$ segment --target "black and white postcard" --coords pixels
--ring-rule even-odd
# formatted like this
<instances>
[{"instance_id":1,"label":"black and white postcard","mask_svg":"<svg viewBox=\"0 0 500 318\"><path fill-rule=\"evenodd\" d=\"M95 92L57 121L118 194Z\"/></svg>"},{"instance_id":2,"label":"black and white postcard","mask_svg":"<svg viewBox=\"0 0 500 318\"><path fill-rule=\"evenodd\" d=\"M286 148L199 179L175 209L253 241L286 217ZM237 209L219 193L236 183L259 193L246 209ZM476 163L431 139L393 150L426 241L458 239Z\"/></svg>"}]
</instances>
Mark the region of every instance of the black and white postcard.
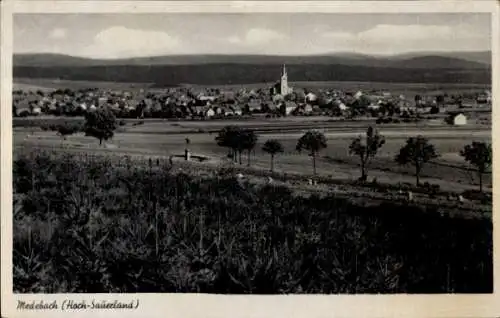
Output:
<instances>
[{"instance_id":1,"label":"black and white postcard","mask_svg":"<svg viewBox=\"0 0 500 318\"><path fill-rule=\"evenodd\" d=\"M2 3L1 115L2 167L2 317L143 316L194 317L493 317L500 309L495 301L494 208L494 119L499 96L499 2L473 1L204 2L118 1L10 1Z\"/></svg>"}]
</instances>

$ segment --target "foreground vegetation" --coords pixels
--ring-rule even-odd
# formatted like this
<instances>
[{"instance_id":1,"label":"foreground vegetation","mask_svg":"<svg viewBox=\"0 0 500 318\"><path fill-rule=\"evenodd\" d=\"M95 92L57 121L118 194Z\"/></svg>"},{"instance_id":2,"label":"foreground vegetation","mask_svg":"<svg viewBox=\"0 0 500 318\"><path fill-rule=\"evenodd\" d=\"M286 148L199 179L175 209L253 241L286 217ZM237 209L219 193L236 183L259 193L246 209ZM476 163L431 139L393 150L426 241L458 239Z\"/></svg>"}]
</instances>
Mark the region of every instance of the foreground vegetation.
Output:
<instances>
[{"instance_id":1,"label":"foreground vegetation","mask_svg":"<svg viewBox=\"0 0 500 318\"><path fill-rule=\"evenodd\" d=\"M493 281L492 240L492 224L490 219L471 219L451 218L411 205L394 203L367 207L333 196L321 197L295 195L289 188L273 185L258 186L237 180L231 171L217 171L209 176L173 172L171 165L160 163L142 166L130 162L125 169L109 160L55 153L33 152L19 154L14 162L14 290L21 293L40 292L195 292L218 293L428 293L448 292L491 293Z\"/></svg>"}]
</instances>

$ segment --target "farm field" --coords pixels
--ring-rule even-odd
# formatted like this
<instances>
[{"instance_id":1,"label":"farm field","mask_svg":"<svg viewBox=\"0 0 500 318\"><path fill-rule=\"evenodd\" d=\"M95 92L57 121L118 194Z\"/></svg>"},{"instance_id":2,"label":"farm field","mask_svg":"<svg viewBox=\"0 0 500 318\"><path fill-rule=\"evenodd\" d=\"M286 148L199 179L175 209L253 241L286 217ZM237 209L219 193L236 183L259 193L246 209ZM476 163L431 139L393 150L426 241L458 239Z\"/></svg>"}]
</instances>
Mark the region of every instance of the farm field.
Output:
<instances>
[{"instance_id":1,"label":"farm field","mask_svg":"<svg viewBox=\"0 0 500 318\"><path fill-rule=\"evenodd\" d=\"M484 91L486 89L491 89L491 85L478 84L420 83L392 83L370 82L358 82L342 81L320 82L308 81L310 82L289 82L292 87L311 89L365 90L385 90L390 91L394 95L398 95L403 94L409 97L419 94L425 93L431 95L436 95L445 92L449 94L468 93ZM160 90L164 87L154 85L153 83L129 83L111 82L81 81L39 78L14 78L13 89L16 90L22 89L27 91L65 89L67 88L74 89L94 88L111 89L127 89L134 90L147 88L152 91ZM275 83L256 83L229 85L202 85L181 84L180 87L203 88L218 88L231 90L240 89L267 89Z\"/></svg>"},{"instance_id":2,"label":"farm field","mask_svg":"<svg viewBox=\"0 0 500 318\"><path fill-rule=\"evenodd\" d=\"M260 117L253 117L237 119L211 120L169 120L154 118L140 119L120 119L129 126L124 132L145 133L157 133L216 132L228 125L238 126L264 132L302 131L307 129L338 130L364 129L369 125L375 125L375 119L370 117L360 118L353 120L346 120L322 116L292 116L286 117L269 119ZM391 130L421 129L426 130L444 129L465 130L491 130L491 115L487 113L471 114L468 125L463 127L453 127L443 124L446 114L434 115L427 119L414 123L392 123L377 125L381 128ZM59 124L67 122L84 122L84 117L61 117L47 115L43 116L13 118L13 129L33 127L40 127L44 125ZM145 125L132 125L139 122Z\"/></svg>"},{"instance_id":3,"label":"farm field","mask_svg":"<svg viewBox=\"0 0 500 318\"><path fill-rule=\"evenodd\" d=\"M66 80L56 79L32 78L13 78L13 90L34 91L40 90L43 91L52 91L58 89L73 89L73 90L90 88L113 89L137 90L141 89L145 89L153 85L150 83L127 83L107 82L85 81Z\"/></svg>"},{"instance_id":4,"label":"farm field","mask_svg":"<svg viewBox=\"0 0 500 318\"><path fill-rule=\"evenodd\" d=\"M438 128L424 131L409 127L402 129L381 127L379 131L386 137L386 143L381 149L371 165L369 177L384 183L414 183L414 168L395 165L394 157L407 138L421 134L428 138L435 146L440 156L438 160L425 166L422 172L422 181L440 185L444 190L464 190L477 188L477 177L458 154L462 148L473 140L491 142L491 131L483 128L462 129ZM80 133L63 140L53 132L37 131L33 133L25 129L17 130L14 135L14 147L19 149L34 147L72 151L104 152L122 154L126 153L159 156L180 155L184 153L186 137L190 140L189 148L192 154L206 157L216 164L226 161L227 149L216 146L214 133L173 133L176 126L171 127L170 134L166 134L167 130L158 129L163 123L147 123L143 125L119 127L123 130L116 133L112 141L101 147L95 138L87 137ZM339 179L354 180L359 177L359 158L349 155L348 148L352 139L364 133L366 125L357 128L333 129L325 131L328 147L320 153L320 157L317 162L318 173L324 176L331 176ZM308 176L312 174L311 158L304 154L300 154L295 151L295 145L302 133L300 130L292 132L269 132L259 133L259 140L250 161L253 168L264 170L269 170L269 155L262 151L262 146L267 139L277 139L283 144L285 152L275 159L275 170L279 172L296 173ZM491 175L487 175L484 180L487 187L491 186ZM247 157L244 153L242 162L247 163ZM197 123L189 123L192 129Z\"/></svg>"}]
</instances>

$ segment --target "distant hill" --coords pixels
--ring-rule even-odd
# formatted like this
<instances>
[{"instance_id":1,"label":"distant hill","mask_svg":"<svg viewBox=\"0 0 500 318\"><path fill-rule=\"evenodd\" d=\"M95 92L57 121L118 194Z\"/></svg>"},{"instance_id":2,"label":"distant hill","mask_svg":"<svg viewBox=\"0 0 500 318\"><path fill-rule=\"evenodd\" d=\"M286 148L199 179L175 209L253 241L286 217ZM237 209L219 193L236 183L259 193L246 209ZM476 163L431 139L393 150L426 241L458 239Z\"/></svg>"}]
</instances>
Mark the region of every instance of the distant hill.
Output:
<instances>
[{"instance_id":1,"label":"distant hill","mask_svg":"<svg viewBox=\"0 0 500 318\"><path fill-rule=\"evenodd\" d=\"M405 54L401 54L393 57L400 59L407 59L416 58L424 56L437 56L447 58L456 59L483 64L491 66L492 62L492 51L481 51L459 52L432 52L428 52L410 53Z\"/></svg>"},{"instance_id":2,"label":"distant hill","mask_svg":"<svg viewBox=\"0 0 500 318\"><path fill-rule=\"evenodd\" d=\"M119 81L128 82L133 81L154 82L160 85L176 85L184 83L213 85L224 84L238 84L273 81L278 80L282 64L287 64L290 80L295 81L371 81L394 82L413 82L472 83L489 84L491 80L491 63L484 63L473 60L487 60L486 53L477 53L429 54L410 54L395 56L373 56L349 53L340 53L304 56L240 55L178 55L108 60L102 59L89 59L64 55L50 54L15 54L13 58L14 70L14 77L49 78L57 78L71 80Z\"/></svg>"},{"instance_id":3,"label":"distant hill","mask_svg":"<svg viewBox=\"0 0 500 318\"><path fill-rule=\"evenodd\" d=\"M14 54L13 66L38 66L42 67L65 66L83 67L90 66L131 65L186 65L209 64L332 64L377 67L432 68L456 68L477 69L486 68L491 65L491 52L473 52L439 53L426 52L389 56L374 56L352 53L337 53L316 55L298 56L263 55L225 55L221 54L207 55L172 55L119 59L93 59L56 54Z\"/></svg>"}]
</instances>

